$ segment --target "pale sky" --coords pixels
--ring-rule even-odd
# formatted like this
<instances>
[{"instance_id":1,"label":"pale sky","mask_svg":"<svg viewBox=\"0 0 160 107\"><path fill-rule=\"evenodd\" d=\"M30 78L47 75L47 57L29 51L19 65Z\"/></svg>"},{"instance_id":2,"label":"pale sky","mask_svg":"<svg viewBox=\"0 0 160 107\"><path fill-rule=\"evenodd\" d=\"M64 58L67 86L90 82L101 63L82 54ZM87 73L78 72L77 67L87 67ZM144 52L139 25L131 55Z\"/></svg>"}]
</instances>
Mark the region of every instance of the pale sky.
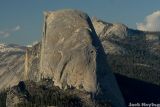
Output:
<instances>
[{"instance_id":1,"label":"pale sky","mask_svg":"<svg viewBox=\"0 0 160 107\"><path fill-rule=\"evenodd\" d=\"M56 10L69 8L70 9L77 9L86 12L90 17L95 16L98 18L103 19L104 21L113 23L114 22L122 23L126 25L131 28L144 30L148 29L151 30L158 29L160 28L155 28L154 23L159 23L160 19L160 15L158 14L160 9L160 0L0 0L0 43L13 43L23 45L27 45L32 43L42 38L43 18L43 12L46 11L52 11ZM154 27L150 28L150 25L154 26ZM152 16L155 15L157 16Z\"/></svg>"}]
</instances>

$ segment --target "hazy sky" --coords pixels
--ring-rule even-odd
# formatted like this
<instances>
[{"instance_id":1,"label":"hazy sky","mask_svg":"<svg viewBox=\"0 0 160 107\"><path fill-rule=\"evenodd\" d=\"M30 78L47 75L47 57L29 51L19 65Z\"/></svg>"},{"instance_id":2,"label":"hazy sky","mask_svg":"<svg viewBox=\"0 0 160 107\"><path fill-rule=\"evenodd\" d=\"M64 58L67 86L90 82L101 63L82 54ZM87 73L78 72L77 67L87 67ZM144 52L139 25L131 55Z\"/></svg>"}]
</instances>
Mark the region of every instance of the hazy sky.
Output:
<instances>
[{"instance_id":1,"label":"hazy sky","mask_svg":"<svg viewBox=\"0 0 160 107\"><path fill-rule=\"evenodd\" d=\"M160 23L160 0L0 0L0 43L13 43L25 45L30 44L37 40L40 40L42 36L43 14L44 11L50 11L67 8L71 8L81 10L87 13L90 17L95 16L108 22L117 22L126 24L128 27L136 29L146 30L151 29L151 30L155 30L159 29L159 25L158 24L156 28L151 28L150 24L151 25L155 27L153 23Z\"/></svg>"}]
</instances>

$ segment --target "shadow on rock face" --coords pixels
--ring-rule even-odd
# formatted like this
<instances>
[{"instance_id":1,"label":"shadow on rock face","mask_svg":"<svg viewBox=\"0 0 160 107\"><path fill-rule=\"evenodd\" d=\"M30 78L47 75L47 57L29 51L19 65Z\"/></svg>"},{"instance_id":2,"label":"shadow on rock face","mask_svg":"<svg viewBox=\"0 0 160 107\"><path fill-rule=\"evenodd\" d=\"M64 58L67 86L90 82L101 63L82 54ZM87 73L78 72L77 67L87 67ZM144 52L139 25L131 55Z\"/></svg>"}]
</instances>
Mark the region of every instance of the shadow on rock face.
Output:
<instances>
[{"instance_id":1,"label":"shadow on rock face","mask_svg":"<svg viewBox=\"0 0 160 107\"><path fill-rule=\"evenodd\" d=\"M91 20L89 19L88 21L92 30L91 35L93 42L92 40L92 45L96 47L96 53L97 51L96 58L96 70L97 86L98 88L95 96L94 96L96 100L100 101L104 102L103 101L107 100L109 101L110 99L113 104L114 102L113 107L118 105L121 106L125 106L123 98L120 97L122 97L121 93L117 84L117 82L114 75L113 75L109 66L108 67L107 59L107 55L106 55L100 40L96 33L92 24ZM117 100L118 101L120 101L119 105L118 103ZM122 105L120 103L124 103ZM114 104L116 104L117 102L117 105L115 105ZM120 98L122 99L119 99Z\"/></svg>"}]
</instances>

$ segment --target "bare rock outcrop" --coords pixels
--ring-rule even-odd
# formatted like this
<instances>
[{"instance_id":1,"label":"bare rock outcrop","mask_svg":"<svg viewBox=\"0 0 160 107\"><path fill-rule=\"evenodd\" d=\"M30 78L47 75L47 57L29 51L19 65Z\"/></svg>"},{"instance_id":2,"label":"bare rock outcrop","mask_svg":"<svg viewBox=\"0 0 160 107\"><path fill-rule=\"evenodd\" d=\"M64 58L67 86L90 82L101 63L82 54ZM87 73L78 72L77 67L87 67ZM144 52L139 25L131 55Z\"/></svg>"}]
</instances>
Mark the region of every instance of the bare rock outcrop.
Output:
<instances>
[{"instance_id":1,"label":"bare rock outcrop","mask_svg":"<svg viewBox=\"0 0 160 107\"><path fill-rule=\"evenodd\" d=\"M39 72L40 57L41 46L41 42L37 42L39 43L32 45L34 46L28 47L27 47L25 55L25 70L24 74L25 80L29 80L38 81L39 75L40 77Z\"/></svg>"},{"instance_id":2,"label":"bare rock outcrop","mask_svg":"<svg viewBox=\"0 0 160 107\"><path fill-rule=\"evenodd\" d=\"M113 42L116 41L117 41L125 39L127 36L127 27L125 25L121 24L114 24L106 22L105 22L94 17L92 20L92 22L96 32L100 39L106 54L118 55L116 54L122 54L126 52L124 48L120 46Z\"/></svg>"},{"instance_id":3,"label":"bare rock outcrop","mask_svg":"<svg viewBox=\"0 0 160 107\"><path fill-rule=\"evenodd\" d=\"M120 107L124 107L124 101L114 76L110 70L106 61L106 56L101 43L95 31L91 21L89 17L85 13L75 10L59 10L61 11L49 12L45 13L44 35L42 41L41 55L40 64L40 72L43 78L52 78L55 84L61 88L74 87L78 89L84 90L93 94L93 97L97 100L105 101L106 100L110 101L115 106Z\"/></svg>"},{"instance_id":4,"label":"bare rock outcrop","mask_svg":"<svg viewBox=\"0 0 160 107\"><path fill-rule=\"evenodd\" d=\"M127 36L128 31L127 33L127 31L128 27L123 24L119 23L115 23L111 24L113 23L108 23L98 19L94 18L93 17L92 21L97 34L100 38L105 39L111 38L113 39L117 39L121 40L126 38Z\"/></svg>"}]
</instances>

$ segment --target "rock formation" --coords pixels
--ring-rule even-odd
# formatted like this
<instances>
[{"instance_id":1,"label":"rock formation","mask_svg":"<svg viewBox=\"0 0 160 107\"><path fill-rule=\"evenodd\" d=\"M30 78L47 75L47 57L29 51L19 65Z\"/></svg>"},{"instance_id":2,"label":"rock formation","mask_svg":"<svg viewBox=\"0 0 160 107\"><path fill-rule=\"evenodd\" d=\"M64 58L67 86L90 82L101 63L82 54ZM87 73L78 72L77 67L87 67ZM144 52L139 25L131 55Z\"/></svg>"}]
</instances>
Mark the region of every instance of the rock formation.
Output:
<instances>
[{"instance_id":1,"label":"rock formation","mask_svg":"<svg viewBox=\"0 0 160 107\"><path fill-rule=\"evenodd\" d=\"M100 41L97 36L95 32L94 28L90 19L85 13L75 10L59 10L61 11L49 12L45 13L44 35L42 41L41 55L40 64L40 72L43 78L52 78L55 84L61 88L74 87L78 89L84 90L93 94L93 97L97 100L105 101L108 100L115 106L120 107L124 107L124 101L114 76L110 70L106 61L106 56Z\"/></svg>"},{"instance_id":2,"label":"rock formation","mask_svg":"<svg viewBox=\"0 0 160 107\"><path fill-rule=\"evenodd\" d=\"M25 80L29 80L38 81L39 75L40 77L39 72L40 57L41 46L41 42L38 42L38 43L30 47L27 47L25 55L25 69L24 76Z\"/></svg>"}]
</instances>

